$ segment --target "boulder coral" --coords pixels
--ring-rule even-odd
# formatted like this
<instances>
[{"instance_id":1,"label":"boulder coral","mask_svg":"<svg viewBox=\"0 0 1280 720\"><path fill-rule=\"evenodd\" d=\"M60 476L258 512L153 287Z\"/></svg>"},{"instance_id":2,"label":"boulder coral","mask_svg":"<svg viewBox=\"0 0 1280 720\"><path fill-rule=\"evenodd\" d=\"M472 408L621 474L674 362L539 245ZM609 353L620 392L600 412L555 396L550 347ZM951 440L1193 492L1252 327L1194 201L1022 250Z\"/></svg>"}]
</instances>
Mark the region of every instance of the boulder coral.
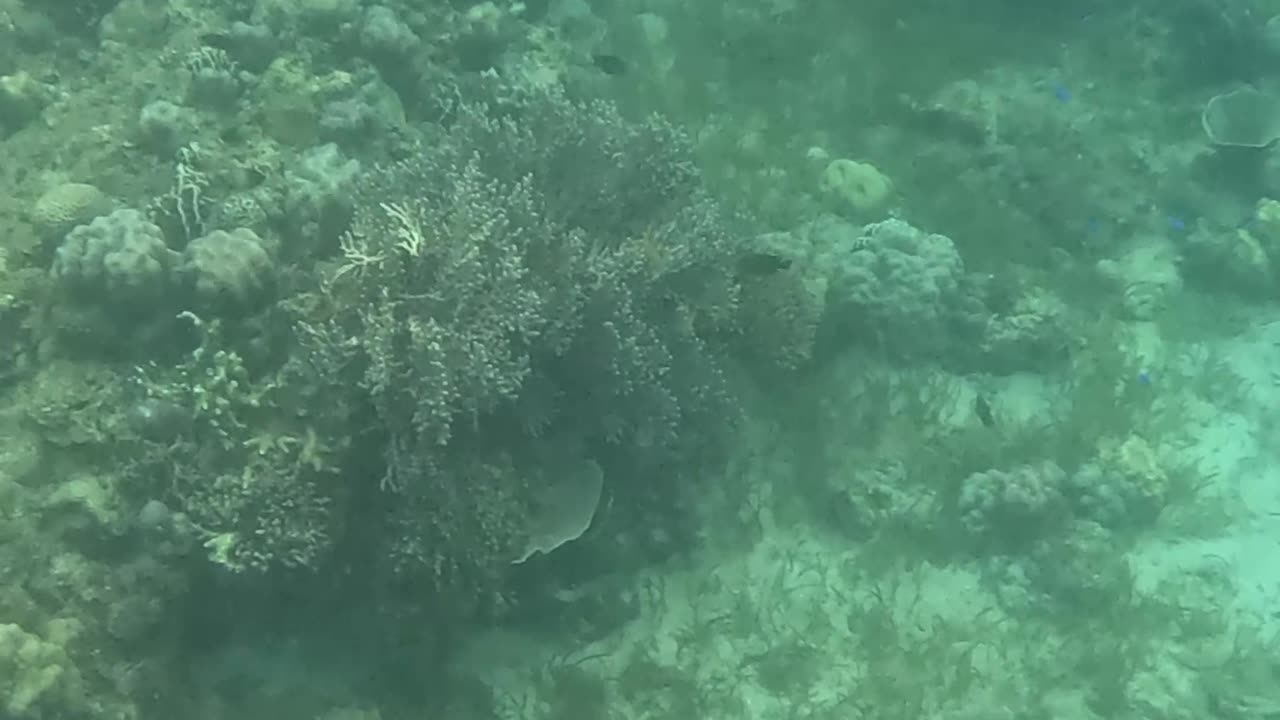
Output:
<instances>
[{"instance_id":1,"label":"boulder coral","mask_svg":"<svg viewBox=\"0 0 1280 720\"><path fill-rule=\"evenodd\" d=\"M150 305L161 299L169 285L169 272L176 254L167 247L161 229L135 209L121 209L72 230L57 250L53 266L53 275L77 300L123 310Z\"/></svg>"},{"instance_id":2,"label":"boulder coral","mask_svg":"<svg viewBox=\"0 0 1280 720\"><path fill-rule=\"evenodd\" d=\"M258 236L254 231L244 228L229 231L216 230L193 240L184 250L176 270L180 283L191 296L194 305L202 311L214 314L234 314L255 311L269 296L274 284L274 266L275 244Z\"/></svg>"}]
</instances>

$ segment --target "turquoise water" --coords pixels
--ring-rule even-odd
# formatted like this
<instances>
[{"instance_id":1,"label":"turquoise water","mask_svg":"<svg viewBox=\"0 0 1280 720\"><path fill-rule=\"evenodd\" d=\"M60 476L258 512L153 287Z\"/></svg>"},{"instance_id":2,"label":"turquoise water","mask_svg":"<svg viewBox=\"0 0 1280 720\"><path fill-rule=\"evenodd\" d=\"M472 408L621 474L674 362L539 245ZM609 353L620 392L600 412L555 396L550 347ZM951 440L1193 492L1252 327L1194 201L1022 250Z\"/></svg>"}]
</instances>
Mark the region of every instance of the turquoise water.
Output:
<instances>
[{"instance_id":1,"label":"turquoise water","mask_svg":"<svg viewBox=\"0 0 1280 720\"><path fill-rule=\"evenodd\" d=\"M1265 718L1276 714L1279 474L1275 453L1280 274L1280 4L1264 0L1101 3L578 0L470 3L423 0L0 0L0 719L640 720Z\"/></svg>"}]
</instances>

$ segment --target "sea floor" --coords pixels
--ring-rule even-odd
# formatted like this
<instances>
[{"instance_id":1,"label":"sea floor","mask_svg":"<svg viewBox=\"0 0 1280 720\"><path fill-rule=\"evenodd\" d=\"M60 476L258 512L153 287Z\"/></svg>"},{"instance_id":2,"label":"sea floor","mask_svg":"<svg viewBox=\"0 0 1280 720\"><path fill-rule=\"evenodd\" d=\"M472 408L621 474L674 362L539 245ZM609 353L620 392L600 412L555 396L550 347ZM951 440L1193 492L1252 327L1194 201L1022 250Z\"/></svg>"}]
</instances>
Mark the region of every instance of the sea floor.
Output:
<instances>
[{"instance_id":1,"label":"sea floor","mask_svg":"<svg viewBox=\"0 0 1280 720\"><path fill-rule=\"evenodd\" d=\"M1272 314L1230 338L1207 342L1163 341L1152 327L1135 327L1130 350L1152 366L1151 383L1182 415L1183 433L1163 449L1192 465L1206 484L1181 508L1166 508L1165 515L1180 519L1213 512L1214 525L1188 534L1186 523L1162 520L1116 550L1129 572L1097 609L1035 595L1019 577L1031 560L995 562L988 558L935 562L888 542L860 543L789 510L798 469L776 445L777 428L760 427L733 480L750 486L735 508L708 501L708 529L700 548L636 577L600 580L556 594L567 610L587 598L615 595L634 608L630 620L592 639L567 642L520 627L497 629L477 637L459 667L492 687L504 718L832 718L1154 718L1265 717L1280 709L1272 662L1280 623L1280 435L1280 315ZM1033 416L1055 393L1043 379L1020 377L1004 380L1002 417ZM1219 399L1202 397L1206 384L1174 383L1199 371L1228 372L1241 392ZM754 528L750 533L710 529L735 526L727 517ZM961 399L972 380L953 377Z\"/></svg>"}]
</instances>

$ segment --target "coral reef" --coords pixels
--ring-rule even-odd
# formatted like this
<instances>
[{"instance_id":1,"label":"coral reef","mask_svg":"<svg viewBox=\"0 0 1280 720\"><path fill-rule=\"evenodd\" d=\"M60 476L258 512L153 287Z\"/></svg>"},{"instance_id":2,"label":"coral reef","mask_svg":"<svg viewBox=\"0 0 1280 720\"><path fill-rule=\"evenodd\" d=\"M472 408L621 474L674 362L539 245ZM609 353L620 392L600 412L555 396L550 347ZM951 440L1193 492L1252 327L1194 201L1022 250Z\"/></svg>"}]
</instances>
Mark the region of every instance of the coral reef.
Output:
<instances>
[{"instance_id":1,"label":"coral reef","mask_svg":"<svg viewBox=\"0 0 1280 720\"><path fill-rule=\"evenodd\" d=\"M741 288L738 316L741 340L739 346L744 353L768 370L793 370L805 367L813 358L825 304L824 285L821 278L814 278L802 268L797 266L789 268L766 267L762 269L745 269L738 274Z\"/></svg>"},{"instance_id":2,"label":"coral reef","mask_svg":"<svg viewBox=\"0 0 1280 720\"><path fill-rule=\"evenodd\" d=\"M1062 490L1067 478L1066 472L1051 462L1016 467L1008 471L997 470L975 473L964 479L960 487L957 505L963 527L972 537L996 543L1000 547L1024 550L1030 547L1030 543L1069 519L1069 508Z\"/></svg>"},{"instance_id":3,"label":"coral reef","mask_svg":"<svg viewBox=\"0 0 1280 720\"><path fill-rule=\"evenodd\" d=\"M1033 287L1021 292L1002 311L990 314L982 328L976 349L979 353L974 365L998 373L1011 373L1025 370L1056 367L1067 356L1066 349L1074 336L1070 309L1063 299L1044 289Z\"/></svg>"},{"instance_id":4,"label":"coral reef","mask_svg":"<svg viewBox=\"0 0 1280 720\"><path fill-rule=\"evenodd\" d=\"M892 192L892 183L885 175L872 165L848 159L840 158L831 161L822 173L820 181L821 190L832 202L838 211L849 211L858 216L865 216L874 214L884 210Z\"/></svg>"},{"instance_id":5,"label":"coral reef","mask_svg":"<svg viewBox=\"0 0 1280 720\"><path fill-rule=\"evenodd\" d=\"M1115 602L1115 598L1132 586L1132 570L1126 557L1116 551L1117 538L1114 532L1090 520L1074 520L1061 526L1062 533L1040 538L1023 550L1027 553L1020 564L1033 591L1054 601L1053 606L1084 614L1103 610Z\"/></svg>"},{"instance_id":6,"label":"coral reef","mask_svg":"<svg viewBox=\"0 0 1280 720\"><path fill-rule=\"evenodd\" d=\"M407 160L371 172L359 181L353 229L342 241L342 256L326 283L333 314L306 320L325 341L315 352L348 358L335 363L361 368L360 390L387 434L385 487L406 496L401 503L407 557L416 558L447 584L451 573L470 574L475 567L453 567L462 555L487 554L490 566L516 557L521 514L537 492L538 460L530 445L554 431L564 447L602 447L646 465L678 459L704 442L683 430L708 412L722 412L724 389L716 358L718 339L732 324L738 291L732 275L738 253L725 223L701 190L680 133L656 120L631 125L606 104L578 104L554 93L516 93L490 106L463 106L448 133ZM491 443L494 422L510 438L488 452L497 462L478 462L457 451ZM448 531L457 523L470 532Z\"/></svg>"},{"instance_id":7,"label":"coral reef","mask_svg":"<svg viewBox=\"0 0 1280 720\"><path fill-rule=\"evenodd\" d=\"M1177 253L1171 243L1155 238L1145 238L1118 257L1099 261L1096 267L1100 275L1112 283L1122 298L1125 311L1129 317L1138 320L1153 320L1166 308L1169 302L1182 288L1182 278L1179 271Z\"/></svg>"},{"instance_id":8,"label":"coral reef","mask_svg":"<svg viewBox=\"0 0 1280 720\"><path fill-rule=\"evenodd\" d=\"M1247 228L1220 228L1198 227L1188 236L1185 247L1189 278L1212 289L1229 290L1247 297L1267 297L1273 293L1275 281L1273 264L1270 256L1256 235Z\"/></svg>"},{"instance_id":9,"label":"coral reef","mask_svg":"<svg viewBox=\"0 0 1280 720\"><path fill-rule=\"evenodd\" d=\"M995 283L991 275L969 272L954 242L946 236L925 232L898 218L859 226L830 214L790 230L757 236L740 270L744 297L743 311L753 314L748 323L777 356L787 365L808 357L810 347L827 356L850 346L878 347L899 358L913 361L936 360L955 366L1004 373L1055 365L1070 334L1070 319L1065 303L1045 288L1010 276Z\"/></svg>"},{"instance_id":10,"label":"coral reef","mask_svg":"<svg viewBox=\"0 0 1280 720\"><path fill-rule=\"evenodd\" d=\"M1259 199L1244 223L1229 227L1207 222L1199 223L1188 234L1181 245L1188 278L1211 290L1224 291L1248 298L1267 298L1275 296L1275 264L1280 255L1280 203L1265 197Z\"/></svg>"},{"instance_id":11,"label":"coral reef","mask_svg":"<svg viewBox=\"0 0 1280 720\"><path fill-rule=\"evenodd\" d=\"M1280 204L1257 198L1279 175L1269 88L1229 92L1274 67L1276 26L1248 3L893 3L316 0L0 0L0 572L0 716L17 720L173 717L807 717L963 718L1266 715L1275 704L1194 674L1240 675L1244 654L1273 636L1263 575L1258 629L1237 620L1255 579L1218 536L1203 563L1235 581L1199 599L1166 592L1156 573L1203 582L1181 522L1218 532L1209 497L1179 503L1199 481L1250 501L1249 528L1269 509L1253 468L1267 459L1274 306ZM1223 334L1249 325L1212 364Z\"/></svg>"},{"instance_id":12,"label":"coral reef","mask_svg":"<svg viewBox=\"0 0 1280 720\"><path fill-rule=\"evenodd\" d=\"M189 76L188 98L194 105L218 111L228 111L233 109L243 89L244 84L237 66L224 49L205 46L197 49L187 56L184 64Z\"/></svg>"},{"instance_id":13,"label":"coral reef","mask_svg":"<svg viewBox=\"0 0 1280 720\"><path fill-rule=\"evenodd\" d=\"M857 468L850 472L833 473L826 481L833 494L831 509L841 529L859 537L870 537L887 530L926 532L933 528L938 507L938 495L935 489L913 483L904 464L899 462L883 462L873 467Z\"/></svg>"},{"instance_id":14,"label":"coral reef","mask_svg":"<svg viewBox=\"0 0 1280 720\"><path fill-rule=\"evenodd\" d=\"M194 309L213 315L244 313L259 309L269 298L274 285L276 251L274 246L249 229L238 228L232 231L216 230L193 240L183 251L175 270L179 281L191 294Z\"/></svg>"},{"instance_id":15,"label":"coral reef","mask_svg":"<svg viewBox=\"0 0 1280 720\"><path fill-rule=\"evenodd\" d=\"M5 679L0 684L4 698L4 709L7 716L15 719L56 717L66 713L82 713L91 710L91 706L84 702L83 682L67 657L63 646L72 639L74 623L64 621L51 628L51 639L45 639L14 624L0 624L0 673Z\"/></svg>"},{"instance_id":16,"label":"coral reef","mask_svg":"<svg viewBox=\"0 0 1280 720\"><path fill-rule=\"evenodd\" d=\"M1141 437L1131 436L1120 442L1111 442L1102 447L1096 459L1082 466L1069 480L1070 494L1080 514L1110 529L1121 529L1144 526L1154 520L1170 499L1173 485L1168 468L1153 448Z\"/></svg>"},{"instance_id":17,"label":"coral reef","mask_svg":"<svg viewBox=\"0 0 1280 720\"><path fill-rule=\"evenodd\" d=\"M43 237L61 241L67 232L80 225L87 224L96 218L110 211L110 201L103 192L93 185L85 183L61 183L49 189L37 199L31 209L31 222Z\"/></svg>"},{"instance_id":18,"label":"coral reef","mask_svg":"<svg viewBox=\"0 0 1280 720\"><path fill-rule=\"evenodd\" d=\"M13 133L21 129L37 118L39 114L52 100L55 94L54 88L31 77L29 73L21 71L12 75L0 76L0 137Z\"/></svg>"},{"instance_id":19,"label":"coral reef","mask_svg":"<svg viewBox=\"0 0 1280 720\"><path fill-rule=\"evenodd\" d=\"M943 236L923 232L901 220L891 219L859 229L840 222L825 222L813 230L817 249L816 265L823 268L829 277L827 303L829 316L847 332L905 355L944 355L957 344L974 346L977 333L987 314L967 281L962 259L951 240Z\"/></svg>"},{"instance_id":20,"label":"coral reef","mask_svg":"<svg viewBox=\"0 0 1280 720\"><path fill-rule=\"evenodd\" d=\"M347 441L332 430L346 418L341 404L330 398L324 412L307 411L295 403L311 396L296 385L298 368L290 364L263 380L250 377L239 354L216 347L224 341L217 324L188 315L202 341L179 366L163 371L154 371L139 378L141 411L132 418L139 433L138 472L149 499L173 504L182 513L166 528L180 538L201 542L213 563L236 572L314 568L328 556L338 530L337 502L346 496L336 484L336 455ZM172 428L167 434L146 429L156 413ZM254 419L261 415L272 418L270 425Z\"/></svg>"},{"instance_id":21,"label":"coral reef","mask_svg":"<svg viewBox=\"0 0 1280 720\"><path fill-rule=\"evenodd\" d=\"M330 143L303 151L294 166L286 170L287 189L284 193L283 206L289 237L297 240L297 246L306 243L319 249L337 242L338 237L349 224L353 204L351 196L361 167L359 162L345 156L335 144Z\"/></svg>"},{"instance_id":22,"label":"coral reef","mask_svg":"<svg viewBox=\"0 0 1280 720\"><path fill-rule=\"evenodd\" d=\"M0 559L6 578L0 597L0 666L2 670L0 715L25 719L138 716L141 694L132 695L162 674L146 656L158 659L172 648L168 613L186 585L180 561L189 551L161 534L141 536L130 507L130 465L114 454L129 433L118 412L123 390L117 378L100 366L57 362L42 367L34 382L23 384L0 417L0 426L13 442L0 450L0 526ZM81 452L87 460L60 472L55 483L48 479L49 459L66 457Z\"/></svg>"},{"instance_id":23,"label":"coral reef","mask_svg":"<svg viewBox=\"0 0 1280 720\"><path fill-rule=\"evenodd\" d=\"M94 220L71 231L58 249L53 263L53 276L80 302L110 308L109 312L123 319L141 309L154 309L170 287L169 273L177 255L167 247L159 227L149 221L138 210L122 209Z\"/></svg>"},{"instance_id":24,"label":"coral reef","mask_svg":"<svg viewBox=\"0 0 1280 720\"><path fill-rule=\"evenodd\" d=\"M195 137L197 118L190 109L167 100L156 100L145 105L139 113L137 124L138 137L143 147L164 158L172 157L179 149L190 144Z\"/></svg>"},{"instance_id":25,"label":"coral reef","mask_svg":"<svg viewBox=\"0 0 1280 720\"><path fill-rule=\"evenodd\" d=\"M48 15L58 26L70 33L83 34L92 34L97 28L98 24L117 4L120 0L58 0L54 2L29 3Z\"/></svg>"}]
</instances>

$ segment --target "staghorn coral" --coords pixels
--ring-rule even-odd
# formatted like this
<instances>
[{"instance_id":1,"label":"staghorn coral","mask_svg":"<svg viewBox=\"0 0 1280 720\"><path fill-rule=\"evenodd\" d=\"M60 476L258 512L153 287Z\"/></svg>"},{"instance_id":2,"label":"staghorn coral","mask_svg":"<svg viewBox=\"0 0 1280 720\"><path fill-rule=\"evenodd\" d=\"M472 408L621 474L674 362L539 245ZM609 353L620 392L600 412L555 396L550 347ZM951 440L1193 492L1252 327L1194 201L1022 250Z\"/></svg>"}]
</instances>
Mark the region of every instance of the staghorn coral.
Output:
<instances>
[{"instance_id":1,"label":"staghorn coral","mask_svg":"<svg viewBox=\"0 0 1280 720\"><path fill-rule=\"evenodd\" d=\"M431 152L371 174L363 184L354 229L344 243L345 264L336 271L334 281L349 281L360 297L360 339L368 364L364 383L384 417L396 424L396 401L384 394L421 393L412 414L414 433L440 446L448 442L456 417L482 414L515 397L537 359L564 357L595 366L574 363L574 373L595 373L615 387L601 387L610 402L642 392L665 373L678 344L697 350L700 326L724 323L737 294L726 268L731 258L727 235L715 224L714 209L700 198L693 169L677 155L682 143L674 129L660 123L631 127L605 105L577 106L555 95L515 101L511 117L489 119L480 108L467 108L448 138Z\"/></svg>"},{"instance_id":2,"label":"staghorn coral","mask_svg":"<svg viewBox=\"0 0 1280 720\"><path fill-rule=\"evenodd\" d=\"M359 368L359 401L371 406L386 437L384 488L398 493L396 555L447 585L497 571L514 560L525 543L523 515L551 477L538 469L595 447L654 463L678 459L716 431L684 432L725 405L726 395L715 358L720 340L734 323L738 288L732 274L737 250L725 221L703 190L685 139L665 121L626 122L607 103L578 104L557 94L513 92L488 105L463 105L442 138L406 160L369 172L358 184L352 229L342 242L342 257L325 282L326 310L306 316L314 355L331 357L335 365ZM558 432L556 460L537 456L534 433Z\"/></svg>"},{"instance_id":3,"label":"staghorn coral","mask_svg":"<svg viewBox=\"0 0 1280 720\"><path fill-rule=\"evenodd\" d=\"M464 167L445 169L435 182L447 184L444 196L416 201L392 199L392 187L378 188L375 193L389 201L367 204L344 248L349 263L369 258L369 266L346 265L338 270L339 279L350 276L361 295L361 342L368 364L363 381L383 417L389 421L408 420L413 432L435 446L448 443L454 416L491 411L500 401L514 397L529 367L528 347L547 330L551 288L538 288L525 259L539 250L519 246L533 238L547 240L555 236L537 214L528 180L508 191L483 177L473 162ZM398 417L399 394L419 395L410 415ZM431 180L408 178L407 187L430 187Z\"/></svg>"}]
</instances>

